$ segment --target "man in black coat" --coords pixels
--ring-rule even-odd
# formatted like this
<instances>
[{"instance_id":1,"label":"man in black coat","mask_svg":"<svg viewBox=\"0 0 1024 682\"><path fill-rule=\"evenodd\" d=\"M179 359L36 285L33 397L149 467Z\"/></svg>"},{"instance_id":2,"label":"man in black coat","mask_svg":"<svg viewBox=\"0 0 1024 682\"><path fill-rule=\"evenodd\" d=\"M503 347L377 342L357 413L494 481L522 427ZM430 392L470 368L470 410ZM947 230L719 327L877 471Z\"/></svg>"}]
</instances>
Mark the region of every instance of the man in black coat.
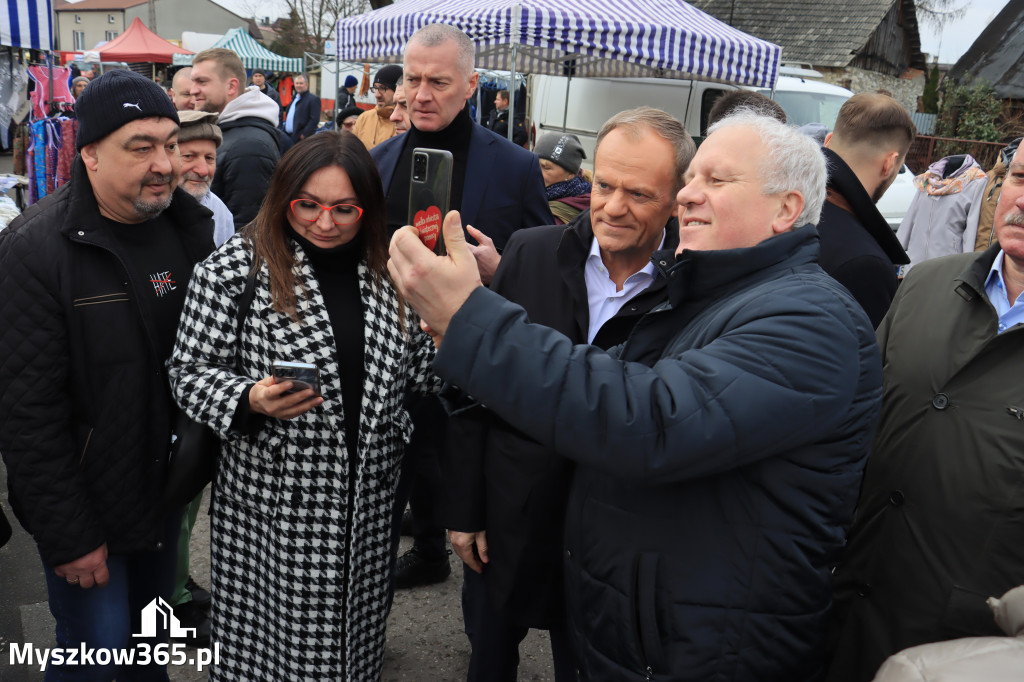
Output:
<instances>
[{"instance_id":1,"label":"man in black coat","mask_svg":"<svg viewBox=\"0 0 1024 682\"><path fill-rule=\"evenodd\" d=\"M285 134L285 151L296 143L315 133L320 120L321 108L320 98L309 90L308 76L300 73L293 78L294 88L293 98L285 112L281 127Z\"/></svg>"},{"instance_id":2,"label":"man in black coat","mask_svg":"<svg viewBox=\"0 0 1024 682\"><path fill-rule=\"evenodd\" d=\"M262 69L254 69L251 76L252 84L259 88L260 92L270 98L279 106L281 104L279 92L266 80L266 72Z\"/></svg>"},{"instance_id":3,"label":"man in black coat","mask_svg":"<svg viewBox=\"0 0 1024 682\"><path fill-rule=\"evenodd\" d=\"M405 45L403 82L410 122L407 133L389 138L371 150L386 195L389 230L397 230L407 222L413 149L420 147L446 150L453 154L450 206L459 210L473 236L478 242L480 270L488 283L497 264L497 253L516 230L554 223L546 198L537 156L498 137L472 121L465 103L475 90L480 75L474 70L474 47L467 34L446 24L431 24L418 30ZM396 506L399 519L404 510L411 479L414 546L396 560L395 582L400 588L439 582L451 574L444 529L433 522L435 490L441 490L436 456L444 435L444 413L437 399L427 398L410 407L415 430L404 455Z\"/></svg>"},{"instance_id":4,"label":"man in black coat","mask_svg":"<svg viewBox=\"0 0 1024 682\"><path fill-rule=\"evenodd\" d=\"M888 309L897 288L896 267L910 260L890 227L874 205L896 178L916 133L915 126L904 108L890 96L879 94L859 94L850 98L841 108L834 131L826 136L824 152L829 168L827 198L818 227L821 245L820 266L849 290L865 310L874 326L878 326Z\"/></svg>"},{"instance_id":5,"label":"man in black coat","mask_svg":"<svg viewBox=\"0 0 1024 682\"><path fill-rule=\"evenodd\" d=\"M590 207L567 226L554 225L518 231L509 240L490 288L524 307L533 322L557 329L573 341L608 348L624 342L637 320L665 298L665 280L655 269L650 254L659 249L676 247L679 229L673 216L674 198L696 147L680 122L664 112L646 107L622 112L605 123L598 137L595 158L595 188ZM575 679L575 662L569 650L564 619L561 558L563 520L572 468L569 462L483 409L470 416L454 418L442 462L446 492L439 519L449 528L452 547L470 570L464 570L463 607L466 629L472 645L469 681L516 680L519 645L531 627L550 629L557 681Z\"/></svg>"},{"instance_id":6,"label":"man in black coat","mask_svg":"<svg viewBox=\"0 0 1024 682\"><path fill-rule=\"evenodd\" d=\"M486 127L502 137L507 138L510 112L510 100L508 90L498 90L494 102L495 108L491 111L485 124ZM516 144L522 146L527 140L527 135L523 119L519 116L515 116L512 141Z\"/></svg>"},{"instance_id":7,"label":"man in black coat","mask_svg":"<svg viewBox=\"0 0 1024 682\"><path fill-rule=\"evenodd\" d=\"M194 55L192 72L192 95L196 98L195 109L219 114L218 122L224 139L217 153L217 166L211 189L227 206L233 215L236 231L255 219L281 154L282 136L277 127L280 111L279 105L255 88L245 88L245 71L238 54L223 48L211 48Z\"/></svg>"},{"instance_id":8,"label":"man in black coat","mask_svg":"<svg viewBox=\"0 0 1024 682\"><path fill-rule=\"evenodd\" d=\"M180 512L162 519L158 510L174 412L164 363L170 355L193 266L213 250L213 214L177 185L181 170L177 146L178 116L165 92L153 81L127 70L113 70L95 79L76 102L78 155L73 163L70 181L28 209L0 234L0 413L0 449L6 462L12 509L37 544L44 567L50 608L56 619L57 646L67 650L134 648L143 608L172 593ZM87 679L127 679L127 671L98 663L74 666ZM131 679L167 679L162 664Z\"/></svg>"}]
</instances>

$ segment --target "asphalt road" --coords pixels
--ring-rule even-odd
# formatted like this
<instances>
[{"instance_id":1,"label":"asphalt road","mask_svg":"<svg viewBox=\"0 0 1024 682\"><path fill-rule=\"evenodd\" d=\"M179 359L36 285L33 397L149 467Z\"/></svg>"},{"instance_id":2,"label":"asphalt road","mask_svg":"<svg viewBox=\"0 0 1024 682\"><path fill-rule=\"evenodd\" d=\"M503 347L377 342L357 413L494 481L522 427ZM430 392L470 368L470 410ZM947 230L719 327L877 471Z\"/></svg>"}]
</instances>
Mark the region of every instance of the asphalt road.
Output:
<instances>
[{"instance_id":1,"label":"asphalt road","mask_svg":"<svg viewBox=\"0 0 1024 682\"><path fill-rule=\"evenodd\" d=\"M452 557L453 575L438 585L398 591L388 625L388 638L382 679L386 682L464 681L469 659L469 645L463 631L460 602L461 562ZM11 665L8 644L30 642L40 647L53 646L53 620L48 611L41 564L31 538L15 523L15 536L0 554L0 682L37 682L43 679L42 673L25 665ZM553 680L549 642L545 632L532 631L521 647L520 680ZM192 574L201 585L209 586L209 519L205 503L192 538ZM195 682L207 679L207 674L184 666L170 666L171 682ZM6 473L0 465L0 502L11 519L7 496ZM403 538L403 549L411 541Z\"/></svg>"}]
</instances>

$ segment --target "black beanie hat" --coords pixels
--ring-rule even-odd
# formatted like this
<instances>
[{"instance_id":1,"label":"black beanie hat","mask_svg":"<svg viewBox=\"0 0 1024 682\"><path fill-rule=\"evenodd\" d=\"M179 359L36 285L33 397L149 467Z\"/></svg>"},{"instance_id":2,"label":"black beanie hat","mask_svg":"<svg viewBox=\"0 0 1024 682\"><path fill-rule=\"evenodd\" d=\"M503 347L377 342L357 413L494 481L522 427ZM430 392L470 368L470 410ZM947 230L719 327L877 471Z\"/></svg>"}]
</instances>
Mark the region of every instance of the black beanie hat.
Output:
<instances>
[{"instance_id":1,"label":"black beanie hat","mask_svg":"<svg viewBox=\"0 0 1024 682\"><path fill-rule=\"evenodd\" d=\"M391 90L395 90L398 80L403 74L403 67L397 64L393 64L382 67L374 76L373 85L380 84Z\"/></svg>"},{"instance_id":2,"label":"black beanie hat","mask_svg":"<svg viewBox=\"0 0 1024 682\"><path fill-rule=\"evenodd\" d=\"M75 114L78 121L76 149L81 150L84 146L100 140L133 120L150 117L164 117L179 123L178 115L168 95L158 84L143 76L128 70L118 69L104 73L92 81L75 103Z\"/></svg>"}]
</instances>

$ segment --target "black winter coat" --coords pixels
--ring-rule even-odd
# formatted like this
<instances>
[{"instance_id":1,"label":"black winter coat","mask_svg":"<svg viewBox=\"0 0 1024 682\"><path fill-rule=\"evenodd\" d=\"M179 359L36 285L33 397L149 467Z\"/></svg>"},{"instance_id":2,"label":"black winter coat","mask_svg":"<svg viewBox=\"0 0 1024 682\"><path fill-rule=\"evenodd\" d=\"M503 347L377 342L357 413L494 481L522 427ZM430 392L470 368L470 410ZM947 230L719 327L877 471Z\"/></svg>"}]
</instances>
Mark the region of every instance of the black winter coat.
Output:
<instances>
[{"instance_id":1,"label":"black winter coat","mask_svg":"<svg viewBox=\"0 0 1024 682\"><path fill-rule=\"evenodd\" d=\"M174 410L162 356L158 356L154 325L122 263L119 246L100 215L81 157L74 161L71 181L35 204L0 233L0 435L0 449L7 467L11 506L23 527L34 537L46 565L59 565L81 557L106 542L110 554L127 553L154 548L160 534L157 509L170 439L170 422ZM213 251L213 214L179 188L166 214L176 227L193 265ZM192 270L175 274L178 286L186 286Z\"/></svg>"},{"instance_id":2,"label":"black winter coat","mask_svg":"<svg viewBox=\"0 0 1024 682\"><path fill-rule=\"evenodd\" d=\"M577 462L567 513L564 560L569 625L583 680L799 682L822 675L826 623L831 599L831 572L838 560L853 510L881 399L881 368L878 347L869 321L851 295L817 266L817 233L807 225L745 249L656 254L656 262L668 278L669 303L648 312L614 355L572 342L555 330L529 324L522 309L479 287L451 320L434 364L438 374L547 447Z\"/></svg>"},{"instance_id":3,"label":"black winter coat","mask_svg":"<svg viewBox=\"0 0 1024 682\"><path fill-rule=\"evenodd\" d=\"M867 313L873 326L877 327L886 313L898 286L897 265L909 263L909 258L890 226L881 215L857 177L844 161L831 149L823 148L829 171L828 187L829 199L825 203L818 227L821 245L820 266L849 290ZM846 201L850 211L838 205L836 194L839 202Z\"/></svg>"},{"instance_id":4,"label":"black winter coat","mask_svg":"<svg viewBox=\"0 0 1024 682\"><path fill-rule=\"evenodd\" d=\"M449 436L441 461L446 486L438 520L447 528L468 532L486 530L490 557L484 575L492 601L503 615L527 627L549 628L563 618L562 546L564 514L572 468L571 463L487 411L477 410L451 418ZM585 279L585 266L593 239L590 213L587 209L567 226L553 225L516 231L509 240L490 288L525 309L532 322L558 330L576 343L586 343L589 325L588 296ZM604 324L594 340L595 345L604 349L623 343L639 318L665 299L665 278L658 275L650 287L630 300L617 315ZM673 217L666 228L665 248L674 250L678 242L678 225Z\"/></svg>"},{"instance_id":5,"label":"black winter coat","mask_svg":"<svg viewBox=\"0 0 1024 682\"><path fill-rule=\"evenodd\" d=\"M224 140L217 152L217 166L210 190L223 200L233 215L236 232L254 219L262 203L281 155L281 132L267 121L257 117L245 117L219 124Z\"/></svg>"}]
</instances>

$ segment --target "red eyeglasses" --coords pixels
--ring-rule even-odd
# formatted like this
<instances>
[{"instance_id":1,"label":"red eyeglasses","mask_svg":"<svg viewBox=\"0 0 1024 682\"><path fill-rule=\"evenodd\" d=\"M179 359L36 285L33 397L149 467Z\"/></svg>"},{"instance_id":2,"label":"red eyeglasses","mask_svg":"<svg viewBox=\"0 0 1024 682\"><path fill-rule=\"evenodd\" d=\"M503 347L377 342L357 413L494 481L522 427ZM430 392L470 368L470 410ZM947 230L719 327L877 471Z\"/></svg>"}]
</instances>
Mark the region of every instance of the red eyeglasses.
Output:
<instances>
[{"instance_id":1,"label":"red eyeglasses","mask_svg":"<svg viewBox=\"0 0 1024 682\"><path fill-rule=\"evenodd\" d=\"M354 223L361 219L363 209L357 206L349 204L338 204L331 206L324 206L314 201L306 199L297 199L290 202L290 210L295 217L305 222L314 223L318 221L323 212L328 211L333 222L337 225L345 225Z\"/></svg>"}]
</instances>

